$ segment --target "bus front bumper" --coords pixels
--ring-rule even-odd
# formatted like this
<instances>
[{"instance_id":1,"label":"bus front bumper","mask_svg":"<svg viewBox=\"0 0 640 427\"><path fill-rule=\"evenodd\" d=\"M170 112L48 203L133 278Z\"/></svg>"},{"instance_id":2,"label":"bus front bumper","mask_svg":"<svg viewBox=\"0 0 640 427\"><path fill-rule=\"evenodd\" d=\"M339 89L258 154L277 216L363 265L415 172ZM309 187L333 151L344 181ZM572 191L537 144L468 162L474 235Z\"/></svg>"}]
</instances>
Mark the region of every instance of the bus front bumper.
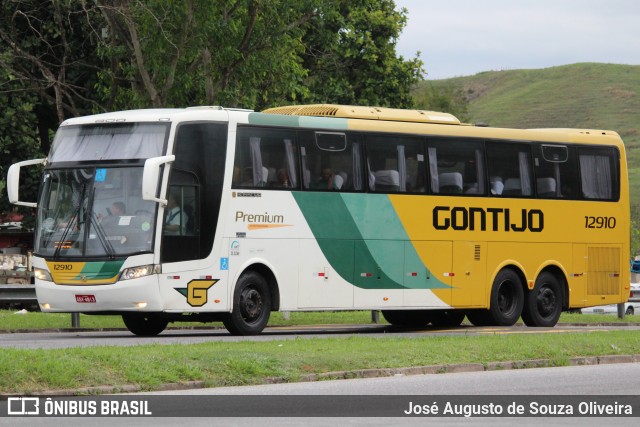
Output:
<instances>
[{"instance_id":1,"label":"bus front bumper","mask_svg":"<svg viewBox=\"0 0 640 427\"><path fill-rule=\"evenodd\" d=\"M97 285L63 285L48 281L36 280L36 294L40 309L44 312L153 312L162 311L163 307L160 297L157 275L153 275L142 278L120 281L113 284Z\"/></svg>"}]
</instances>

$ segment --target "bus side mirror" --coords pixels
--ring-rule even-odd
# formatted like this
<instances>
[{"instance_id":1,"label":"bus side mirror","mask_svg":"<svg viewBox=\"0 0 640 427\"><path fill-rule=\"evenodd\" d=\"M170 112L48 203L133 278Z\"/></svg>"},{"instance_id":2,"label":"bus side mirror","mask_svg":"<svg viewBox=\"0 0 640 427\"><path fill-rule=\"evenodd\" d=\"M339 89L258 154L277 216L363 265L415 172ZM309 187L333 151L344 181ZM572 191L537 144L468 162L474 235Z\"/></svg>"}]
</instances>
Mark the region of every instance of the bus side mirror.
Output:
<instances>
[{"instance_id":1,"label":"bus side mirror","mask_svg":"<svg viewBox=\"0 0 640 427\"><path fill-rule=\"evenodd\" d=\"M145 161L142 180L142 199L157 202L164 206L167 204L167 200L156 197L158 192L160 173L160 166L175 161L175 155L168 155L170 156L165 156L150 158Z\"/></svg>"},{"instance_id":2,"label":"bus side mirror","mask_svg":"<svg viewBox=\"0 0 640 427\"><path fill-rule=\"evenodd\" d=\"M28 160L16 163L10 166L7 176L7 191L9 200L12 204L30 207L37 207L37 203L31 202L23 202L19 201L19 192L20 170L22 166L40 165L46 163L46 158L42 158L40 159L36 159Z\"/></svg>"}]
</instances>

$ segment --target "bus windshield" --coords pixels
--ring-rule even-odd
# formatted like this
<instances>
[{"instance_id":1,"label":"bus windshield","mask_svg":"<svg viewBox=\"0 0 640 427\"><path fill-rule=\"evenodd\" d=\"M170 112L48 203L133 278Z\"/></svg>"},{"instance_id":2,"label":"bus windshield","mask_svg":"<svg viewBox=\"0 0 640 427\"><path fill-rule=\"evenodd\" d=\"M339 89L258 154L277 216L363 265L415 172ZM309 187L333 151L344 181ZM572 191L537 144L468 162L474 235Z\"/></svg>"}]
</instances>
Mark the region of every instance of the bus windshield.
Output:
<instances>
[{"instance_id":1,"label":"bus windshield","mask_svg":"<svg viewBox=\"0 0 640 427\"><path fill-rule=\"evenodd\" d=\"M167 123L117 123L61 127L56 134L50 154L48 159L50 163L78 161L136 159L145 159L162 155L169 127Z\"/></svg>"},{"instance_id":2,"label":"bus windshield","mask_svg":"<svg viewBox=\"0 0 640 427\"><path fill-rule=\"evenodd\" d=\"M119 258L134 254L153 251L153 232L155 228L156 206L155 202L142 200L140 183L143 171L142 165L134 167L89 167L54 169L45 171L38 207L34 250L37 255L53 259L70 257Z\"/></svg>"}]
</instances>

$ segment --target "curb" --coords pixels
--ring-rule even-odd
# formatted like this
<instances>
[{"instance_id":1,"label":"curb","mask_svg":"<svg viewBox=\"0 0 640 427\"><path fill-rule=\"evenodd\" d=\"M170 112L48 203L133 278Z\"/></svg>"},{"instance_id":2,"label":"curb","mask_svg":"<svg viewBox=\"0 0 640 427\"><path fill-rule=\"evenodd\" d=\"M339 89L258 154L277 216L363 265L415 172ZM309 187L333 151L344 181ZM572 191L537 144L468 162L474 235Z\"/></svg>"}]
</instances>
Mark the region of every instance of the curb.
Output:
<instances>
[{"instance_id":1,"label":"curb","mask_svg":"<svg viewBox=\"0 0 640 427\"><path fill-rule=\"evenodd\" d=\"M377 378L399 376L439 374L511 370L567 366L601 365L631 363L640 363L640 354L626 355L584 356L569 358L566 364L557 364L549 359L535 359L519 361L491 362L484 364L480 363L448 364L399 368L383 368L328 372L324 373L303 375L292 381L290 378L280 377L266 378L260 383L254 385L291 383L296 382L309 382L329 380L368 378ZM187 381L189 382L171 383L163 384L152 390L144 389L137 385L103 386L64 390L51 390L35 393L39 396L61 397L66 396L91 395L126 393L135 393L155 391L174 391L205 388L210 386L204 381ZM0 393L0 400L16 395Z\"/></svg>"}]
</instances>

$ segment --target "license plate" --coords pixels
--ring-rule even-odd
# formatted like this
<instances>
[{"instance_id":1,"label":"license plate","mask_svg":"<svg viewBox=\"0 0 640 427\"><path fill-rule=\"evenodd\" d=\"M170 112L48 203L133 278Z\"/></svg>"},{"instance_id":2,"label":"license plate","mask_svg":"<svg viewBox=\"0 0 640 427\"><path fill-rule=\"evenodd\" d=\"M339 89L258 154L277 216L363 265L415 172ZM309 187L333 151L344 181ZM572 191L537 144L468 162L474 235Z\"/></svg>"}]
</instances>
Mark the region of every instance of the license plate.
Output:
<instances>
[{"instance_id":1,"label":"license plate","mask_svg":"<svg viewBox=\"0 0 640 427\"><path fill-rule=\"evenodd\" d=\"M80 295L76 294L75 296L77 304L78 303L96 303L96 299L94 295Z\"/></svg>"},{"instance_id":2,"label":"license plate","mask_svg":"<svg viewBox=\"0 0 640 427\"><path fill-rule=\"evenodd\" d=\"M594 311L593 309L594 313L604 313L604 309L594 309Z\"/></svg>"}]
</instances>

